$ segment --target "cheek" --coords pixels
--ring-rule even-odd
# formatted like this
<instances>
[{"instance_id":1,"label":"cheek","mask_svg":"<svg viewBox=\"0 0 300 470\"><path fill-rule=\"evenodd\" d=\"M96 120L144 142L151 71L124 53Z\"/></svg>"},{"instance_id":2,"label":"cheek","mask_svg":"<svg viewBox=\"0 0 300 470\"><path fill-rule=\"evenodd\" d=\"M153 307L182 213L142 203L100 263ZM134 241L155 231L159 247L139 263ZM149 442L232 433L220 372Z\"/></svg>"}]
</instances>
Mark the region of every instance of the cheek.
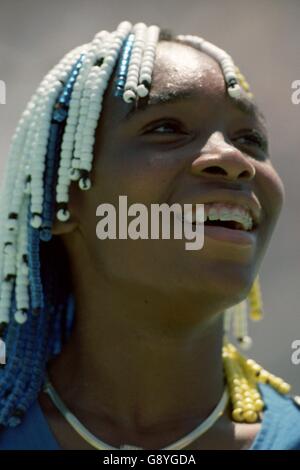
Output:
<instances>
[{"instance_id":1,"label":"cheek","mask_svg":"<svg viewBox=\"0 0 300 470\"><path fill-rule=\"evenodd\" d=\"M284 199L285 193L283 183L280 177L275 169L270 162L262 164L258 163L257 174L257 179L258 195L260 199L266 214L272 219L276 220L280 212Z\"/></svg>"},{"instance_id":2,"label":"cheek","mask_svg":"<svg viewBox=\"0 0 300 470\"><path fill-rule=\"evenodd\" d=\"M107 153L102 157L98 159L94 169L94 184L102 198L106 198L106 202L116 201L120 195L127 195L129 204L139 202L147 205L153 202L166 202L169 195L173 187L177 175L181 170L184 164L182 156L173 150L167 152L145 147L140 145L132 146L128 146L124 143L123 150L116 149Z\"/></svg>"}]
</instances>

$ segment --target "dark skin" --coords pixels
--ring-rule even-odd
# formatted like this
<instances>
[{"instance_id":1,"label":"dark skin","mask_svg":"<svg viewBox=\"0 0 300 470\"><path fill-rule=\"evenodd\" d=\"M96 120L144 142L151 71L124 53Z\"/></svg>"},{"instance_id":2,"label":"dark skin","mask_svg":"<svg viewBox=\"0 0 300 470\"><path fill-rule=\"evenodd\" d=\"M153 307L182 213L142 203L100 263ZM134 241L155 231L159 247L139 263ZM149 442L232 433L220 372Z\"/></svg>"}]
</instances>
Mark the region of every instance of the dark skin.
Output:
<instances>
[{"instance_id":1,"label":"dark skin","mask_svg":"<svg viewBox=\"0 0 300 470\"><path fill-rule=\"evenodd\" d=\"M253 109L245 93L238 104L227 95L221 69L214 60L188 46L162 41L158 47L150 96L138 105L138 110L113 96L112 83L105 98L103 113L97 130L92 189L85 193L72 186L70 203L71 219L68 223L55 223L54 233L62 238L70 259L76 302L76 321L72 336L62 353L49 367L49 374L55 387L66 404L88 429L107 443L117 447L125 443L146 448L162 448L191 431L210 414L220 399L224 388L221 356L224 309L245 298L253 282L277 220L283 200L283 185L268 156L264 122L257 109ZM205 202L210 192L221 190L255 197L261 209L261 219L252 243L245 245L205 237L203 250L185 251L184 240L98 240L95 233L97 206L104 201L118 206L118 195L127 195L129 204ZM260 428L260 423L244 424L232 422L229 407L212 428L191 445L188 449L248 449ZM74 432L53 406L46 395L41 394L39 400L55 436L64 449L89 449L89 445ZM253 138L253 128L260 137Z\"/></svg>"}]
</instances>

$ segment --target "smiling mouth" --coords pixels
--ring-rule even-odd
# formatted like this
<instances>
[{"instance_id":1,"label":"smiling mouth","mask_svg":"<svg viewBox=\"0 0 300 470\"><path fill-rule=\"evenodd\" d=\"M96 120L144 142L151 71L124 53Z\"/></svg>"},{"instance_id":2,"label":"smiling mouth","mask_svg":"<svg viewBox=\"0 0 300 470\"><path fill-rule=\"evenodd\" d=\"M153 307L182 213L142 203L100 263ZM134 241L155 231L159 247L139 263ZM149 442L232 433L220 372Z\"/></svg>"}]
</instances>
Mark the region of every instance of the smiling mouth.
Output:
<instances>
[{"instance_id":1,"label":"smiling mouth","mask_svg":"<svg viewBox=\"0 0 300 470\"><path fill-rule=\"evenodd\" d=\"M252 212L250 208L237 204L217 202L204 204L204 220L203 218L203 210L195 210L183 216L183 220L195 226L204 222L205 227L218 227L236 231L253 232L257 226L257 221L255 216Z\"/></svg>"}]
</instances>

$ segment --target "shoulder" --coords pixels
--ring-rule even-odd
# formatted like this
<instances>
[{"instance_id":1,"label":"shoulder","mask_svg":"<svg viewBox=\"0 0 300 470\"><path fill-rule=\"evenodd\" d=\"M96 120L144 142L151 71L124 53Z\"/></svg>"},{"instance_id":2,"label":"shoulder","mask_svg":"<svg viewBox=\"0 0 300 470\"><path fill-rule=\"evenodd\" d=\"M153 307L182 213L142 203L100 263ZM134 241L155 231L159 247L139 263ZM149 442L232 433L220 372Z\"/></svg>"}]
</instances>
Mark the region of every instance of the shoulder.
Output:
<instances>
[{"instance_id":1,"label":"shoulder","mask_svg":"<svg viewBox=\"0 0 300 470\"><path fill-rule=\"evenodd\" d=\"M59 447L49 429L48 425L37 401L29 408L29 409L22 421L18 426L9 428L1 428L0 433L0 450L58 450Z\"/></svg>"},{"instance_id":2,"label":"shoulder","mask_svg":"<svg viewBox=\"0 0 300 470\"><path fill-rule=\"evenodd\" d=\"M265 404L265 409L261 429L252 447L255 450L300 450L300 397L293 395L284 395L280 394L267 384L261 384L259 385Z\"/></svg>"}]
</instances>

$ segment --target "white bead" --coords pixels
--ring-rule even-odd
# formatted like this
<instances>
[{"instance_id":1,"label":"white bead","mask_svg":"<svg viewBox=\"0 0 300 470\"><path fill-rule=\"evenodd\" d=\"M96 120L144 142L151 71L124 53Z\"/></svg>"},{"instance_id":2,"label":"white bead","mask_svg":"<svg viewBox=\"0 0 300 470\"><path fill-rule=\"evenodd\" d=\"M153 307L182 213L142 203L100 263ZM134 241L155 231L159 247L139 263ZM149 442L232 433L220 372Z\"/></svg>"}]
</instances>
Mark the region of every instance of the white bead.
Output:
<instances>
[{"instance_id":1,"label":"white bead","mask_svg":"<svg viewBox=\"0 0 300 470\"><path fill-rule=\"evenodd\" d=\"M57 192L56 197L56 202L59 203L66 203L66 205L69 201L68 191L69 185L69 184L62 186L59 188L59 192Z\"/></svg>"},{"instance_id":2,"label":"white bead","mask_svg":"<svg viewBox=\"0 0 300 470\"><path fill-rule=\"evenodd\" d=\"M133 79L127 81L129 82L126 82L125 90L131 89L135 90L137 86L138 80L138 76L135 77L137 78L133 80Z\"/></svg>"},{"instance_id":3,"label":"white bead","mask_svg":"<svg viewBox=\"0 0 300 470\"><path fill-rule=\"evenodd\" d=\"M23 324L25 323L27 319L27 315L26 313L21 311L17 311L14 316L15 320L18 324Z\"/></svg>"},{"instance_id":4,"label":"white bead","mask_svg":"<svg viewBox=\"0 0 300 470\"><path fill-rule=\"evenodd\" d=\"M233 66L225 66L227 67L222 67L223 73L225 75L230 73L234 73L235 75L235 70Z\"/></svg>"},{"instance_id":5,"label":"white bead","mask_svg":"<svg viewBox=\"0 0 300 470\"><path fill-rule=\"evenodd\" d=\"M241 95L241 89L239 85L237 84L233 86L235 87L228 87L228 93L231 97L236 98L240 97Z\"/></svg>"},{"instance_id":6,"label":"white bead","mask_svg":"<svg viewBox=\"0 0 300 470\"><path fill-rule=\"evenodd\" d=\"M145 86L145 85L142 84L137 87L137 92L140 98L141 97L146 97L148 95L149 91Z\"/></svg>"},{"instance_id":7,"label":"white bead","mask_svg":"<svg viewBox=\"0 0 300 470\"><path fill-rule=\"evenodd\" d=\"M64 209L59 209L61 210L58 210L56 215L58 220L64 222L68 220L69 220L70 216L70 212L68 210Z\"/></svg>"},{"instance_id":8,"label":"white bead","mask_svg":"<svg viewBox=\"0 0 300 470\"><path fill-rule=\"evenodd\" d=\"M29 271L29 269L27 265L23 263L22 266L22 274L24 275L28 275Z\"/></svg>"},{"instance_id":9,"label":"white bead","mask_svg":"<svg viewBox=\"0 0 300 470\"><path fill-rule=\"evenodd\" d=\"M88 171L89 173L92 169L92 165L90 159L90 158L87 160L82 160L81 163L81 169L84 170Z\"/></svg>"},{"instance_id":10,"label":"white bead","mask_svg":"<svg viewBox=\"0 0 300 470\"><path fill-rule=\"evenodd\" d=\"M124 101L127 103L129 103L135 100L136 99L136 95L132 90L128 90L124 92L123 97Z\"/></svg>"},{"instance_id":11,"label":"white bead","mask_svg":"<svg viewBox=\"0 0 300 470\"><path fill-rule=\"evenodd\" d=\"M150 64L144 65L141 67L140 76L143 74L150 74L148 75L152 76L154 65L154 59L151 65L148 65Z\"/></svg>"},{"instance_id":12,"label":"white bead","mask_svg":"<svg viewBox=\"0 0 300 470\"><path fill-rule=\"evenodd\" d=\"M232 72L227 74L226 72L225 78L227 82L233 79L236 79L236 74Z\"/></svg>"},{"instance_id":13,"label":"white bead","mask_svg":"<svg viewBox=\"0 0 300 470\"><path fill-rule=\"evenodd\" d=\"M89 178L81 178L79 181L79 188L82 190L89 190L91 187L91 182Z\"/></svg>"},{"instance_id":14,"label":"white bead","mask_svg":"<svg viewBox=\"0 0 300 470\"><path fill-rule=\"evenodd\" d=\"M41 216L37 215L34 215L31 219L30 223L32 227L38 229L41 225L42 221Z\"/></svg>"},{"instance_id":15,"label":"white bead","mask_svg":"<svg viewBox=\"0 0 300 470\"><path fill-rule=\"evenodd\" d=\"M239 342L240 346L243 350L248 350L250 349L252 345L252 341L251 337L248 336L244 336L242 340L242 341Z\"/></svg>"},{"instance_id":16,"label":"white bead","mask_svg":"<svg viewBox=\"0 0 300 470\"><path fill-rule=\"evenodd\" d=\"M140 79L140 83L142 82L146 82L150 87L151 81L151 76L148 74L141 74Z\"/></svg>"}]
</instances>

